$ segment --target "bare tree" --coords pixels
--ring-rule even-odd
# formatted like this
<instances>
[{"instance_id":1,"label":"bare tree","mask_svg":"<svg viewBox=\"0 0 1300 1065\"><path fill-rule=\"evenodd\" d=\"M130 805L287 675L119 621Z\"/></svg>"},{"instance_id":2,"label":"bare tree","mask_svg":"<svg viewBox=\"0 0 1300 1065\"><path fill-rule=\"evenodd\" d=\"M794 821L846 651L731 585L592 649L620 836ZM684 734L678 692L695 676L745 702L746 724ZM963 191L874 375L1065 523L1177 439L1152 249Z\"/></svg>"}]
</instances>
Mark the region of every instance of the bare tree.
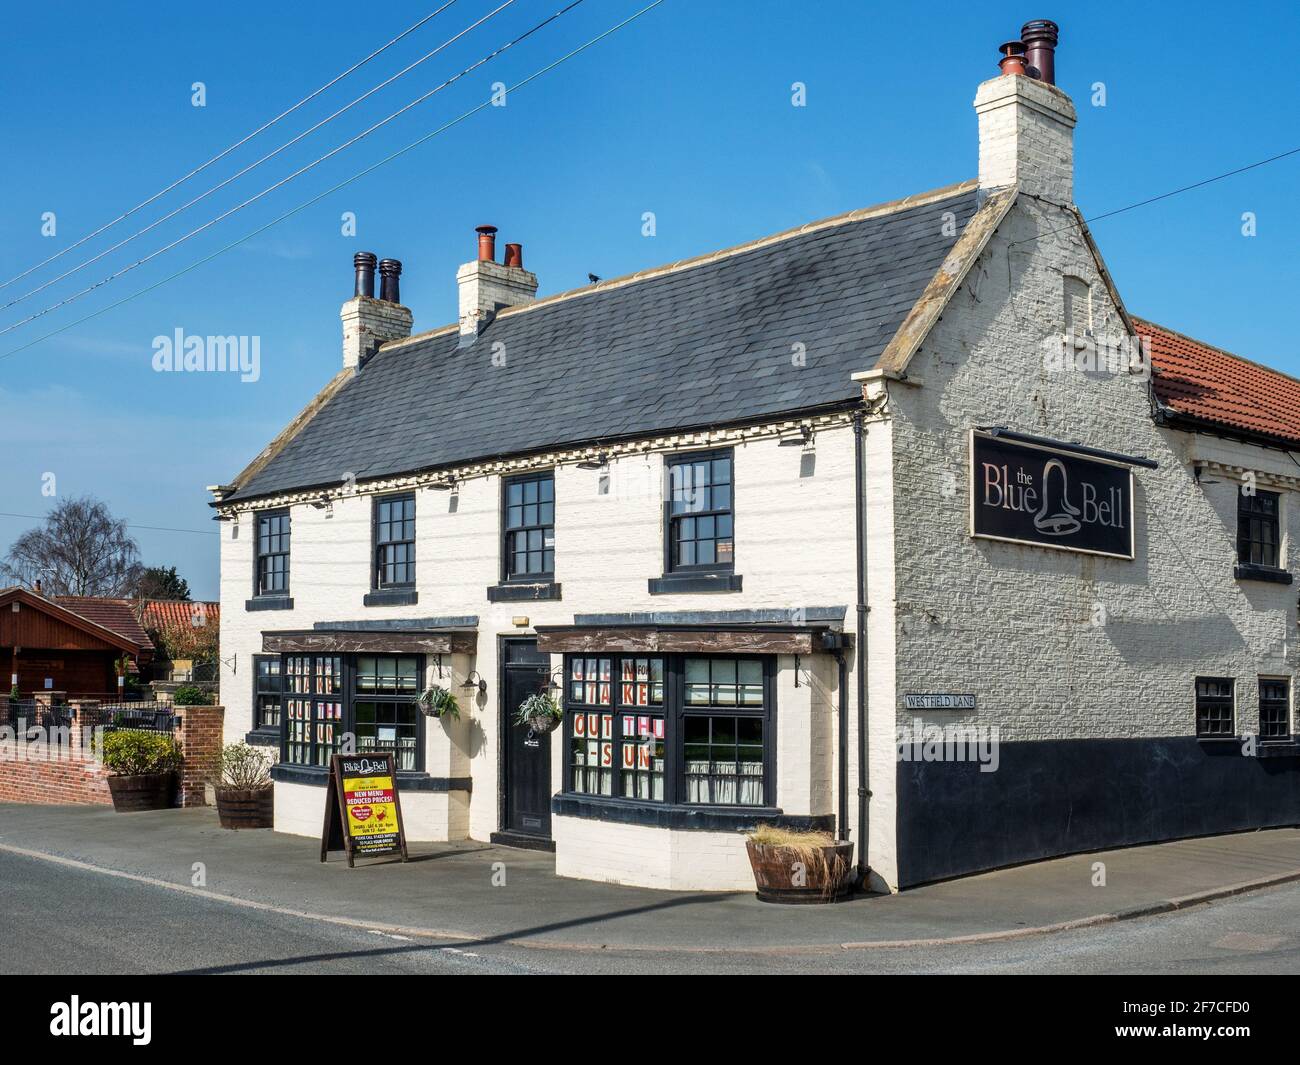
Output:
<instances>
[{"instance_id":1,"label":"bare tree","mask_svg":"<svg viewBox=\"0 0 1300 1065\"><path fill-rule=\"evenodd\" d=\"M114 518L104 503L88 496L63 501L47 516L44 527L29 530L17 538L0 568L0 583L17 583L32 589L39 580L44 594L126 597L134 592L141 575L138 547L129 535L124 521Z\"/></svg>"}]
</instances>

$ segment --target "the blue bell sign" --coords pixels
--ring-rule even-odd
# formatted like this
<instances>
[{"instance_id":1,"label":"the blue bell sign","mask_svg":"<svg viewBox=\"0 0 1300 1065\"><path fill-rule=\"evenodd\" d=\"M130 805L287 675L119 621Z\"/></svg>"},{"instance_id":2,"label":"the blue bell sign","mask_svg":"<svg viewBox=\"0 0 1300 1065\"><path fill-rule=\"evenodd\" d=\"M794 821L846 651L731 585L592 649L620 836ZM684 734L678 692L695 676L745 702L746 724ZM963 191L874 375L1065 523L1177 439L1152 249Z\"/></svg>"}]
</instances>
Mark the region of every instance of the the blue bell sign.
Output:
<instances>
[{"instance_id":1,"label":"the blue bell sign","mask_svg":"<svg viewBox=\"0 0 1300 1065\"><path fill-rule=\"evenodd\" d=\"M1134 559L1133 476L1130 465L1073 451L1008 439L1004 436L973 430L971 438L971 535L977 537L1128 559Z\"/></svg>"}]
</instances>

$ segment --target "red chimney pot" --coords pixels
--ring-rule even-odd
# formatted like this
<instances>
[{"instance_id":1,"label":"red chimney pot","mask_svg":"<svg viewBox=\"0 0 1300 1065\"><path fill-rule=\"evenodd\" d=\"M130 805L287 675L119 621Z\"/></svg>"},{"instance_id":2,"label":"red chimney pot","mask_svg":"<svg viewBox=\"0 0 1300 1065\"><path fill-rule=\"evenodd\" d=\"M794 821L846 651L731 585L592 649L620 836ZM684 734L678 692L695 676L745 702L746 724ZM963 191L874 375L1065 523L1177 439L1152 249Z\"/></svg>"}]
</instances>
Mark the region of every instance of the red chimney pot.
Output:
<instances>
[{"instance_id":1,"label":"red chimney pot","mask_svg":"<svg viewBox=\"0 0 1300 1065\"><path fill-rule=\"evenodd\" d=\"M495 261L495 236L497 232L497 227L489 225L475 227L478 234L478 261Z\"/></svg>"},{"instance_id":2,"label":"red chimney pot","mask_svg":"<svg viewBox=\"0 0 1300 1065\"><path fill-rule=\"evenodd\" d=\"M505 247L505 260L504 265L510 267L523 268L522 244L516 243L508 243Z\"/></svg>"},{"instance_id":3,"label":"red chimney pot","mask_svg":"<svg viewBox=\"0 0 1300 1065\"><path fill-rule=\"evenodd\" d=\"M1005 76L1026 74L1025 52L1027 46L1021 41L1017 40L1005 43L999 46L999 51L1003 53L1003 57L999 62L1001 73Z\"/></svg>"}]
</instances>

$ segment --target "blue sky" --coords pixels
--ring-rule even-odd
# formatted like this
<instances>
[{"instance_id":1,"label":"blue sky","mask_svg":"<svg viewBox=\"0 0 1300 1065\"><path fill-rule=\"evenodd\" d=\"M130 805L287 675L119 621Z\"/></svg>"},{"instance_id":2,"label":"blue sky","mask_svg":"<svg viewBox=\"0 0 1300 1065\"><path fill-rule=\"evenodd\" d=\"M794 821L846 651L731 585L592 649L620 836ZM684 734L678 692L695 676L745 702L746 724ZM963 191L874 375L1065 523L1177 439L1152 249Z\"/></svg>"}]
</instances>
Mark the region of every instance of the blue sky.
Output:
<instances>
[{"instance_id":1,"label":"blue sky","mask_svg":"<svg viewBox=\"0 0 1300 1065\"><path fill-rule=\"evenodd\" d=\"M996 72L997 49L1028 17L1051 17L1063 26L1057 81L1077 102L1076 198L1086 215L1099 214L1300 145L1295 65L1280 58L1300 51L1300 15L1292 4L950 4L949 9L831 0L673 0L511 98L182 278L6 358L7 352L153 283L239 237L487 98L495 81L513 83L639 8L645 0L588 0L549 28L264 200L77 302L0 337L0 512L44 514L43 474L55 473L59 495L95 494L133 524L211 530L205 485L231 478L339 367L339 304L351 295L351 254L361 249L404 260L403 297L421 331L455 318L455 267L473 256L473 226L490 221L507 241L520 241L545 294L715 249L821 217L963 180L976 174L975 86ZM0 282L34 265L225 148L438 6L434 0L286 5L230 0L220 5L74 3L18 6L9 12L0 170ZM1298 276L1300 155L1098 224L1093 231L1131 311L1299 375L1300 351L1286 317ZM519 0L474 33L262 167L102 261L0 313L0 329L56 302L177 237L305 164L563 6L563 0ZM500 0L462 1L311 104L150 208L0 294L3 305L235 172L489 12ZM261 380L153 372L152 339L181 328L188 334L247 334L261 337ZM146 563L178 566L198 596L217 595L216 536L135 530ZM35 522L0 516L0 549ZM791 107L793 82L807 84L807 107ZM357 236L340 233L345 211L357 214ZM1240 234L1245 211L1257 215L1257 236ZM193 82L206 84L206 107L191 105ZM657 235L642 236L644 212L656 213ZM1105 83L1106 107L1091 106L1094 83ZM55 213L57 235L41 236L44 213Z\"/></svg>"}]
</instances>

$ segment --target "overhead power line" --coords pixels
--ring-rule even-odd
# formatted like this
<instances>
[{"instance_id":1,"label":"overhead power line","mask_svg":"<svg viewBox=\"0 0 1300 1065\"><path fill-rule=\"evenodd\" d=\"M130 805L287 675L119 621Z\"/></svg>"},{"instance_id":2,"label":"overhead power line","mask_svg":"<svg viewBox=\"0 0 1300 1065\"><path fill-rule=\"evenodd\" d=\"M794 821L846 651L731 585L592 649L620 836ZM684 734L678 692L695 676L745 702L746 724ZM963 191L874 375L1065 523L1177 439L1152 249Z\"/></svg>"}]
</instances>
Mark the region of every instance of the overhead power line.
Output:
<instances>
[{"instance_id":1,"label":"overhead power line","mask_svg":"<svg viewBox=\"0 0 1300 1065\"><path fill-rule=\"evenodd\" d=\"M160 527L130 523L126 523L127 528L153 531L215 536L220 534L218 530L204 530L168 527ZM17 518L42 521L47 521L52 515L35 515L4 512L0 512L0 517Z\"/></svg>"},{"instance_id":2,"label":"overhead power line","mask_svg":"<svg viewBox=\"0 0 1300 1065\"><path fill-rule=\"evenodd\" d=\"M273 219L181 269L110 304L3 353L0 359L6 359L147 294L187 274L256 237L384 166L491 106L493 96L477 106ZM665 0L654 1L563 56L506 89L507 95L516 92L617 32L662 4Z\"/></svg>"},{"instance_id":3,"label":"overhead power line","mask_svg":"<svg viewBox=\"0 0 1300 1065\"><path fill-rule=\"evenodd\" d=\"M1300 154L1300 146L1275 155L1164 193L1147 198L1132 204L1083 219L1083 224L1102 220L1188 192L1295 155ZM1010 243L1009 247L1033 241L1047 236L1077 228L1080 223L1073 224L1055 229Z\"/></svg>"},{"instance_id":4,"label":"overhead power line","mask_svg":"<svg viewBox=\"0 0 1300 1065\"><path fill-rule=\"evenodd\" d=\"M329 81L247 135L138 204L34 266L0 284L0 290L31 274L106 231L176 188L250 141L335 85L423 26L458 1L447 0L447 2Z\"/></svg>"},{"instance_id":5,"label":"overhead power line","mask_svg":"<svg viewBox=\"0 0 1300 1065\"><path fill-rule=\"evenodd\" d=\"M5 310L52 286L118 250L242 177L311 134L458 41L516 1L505 0L499 6L405 68L291 139L242 169L183 204L95 255L4 304L0 310Z\"/></svg>"}]
</instances>

